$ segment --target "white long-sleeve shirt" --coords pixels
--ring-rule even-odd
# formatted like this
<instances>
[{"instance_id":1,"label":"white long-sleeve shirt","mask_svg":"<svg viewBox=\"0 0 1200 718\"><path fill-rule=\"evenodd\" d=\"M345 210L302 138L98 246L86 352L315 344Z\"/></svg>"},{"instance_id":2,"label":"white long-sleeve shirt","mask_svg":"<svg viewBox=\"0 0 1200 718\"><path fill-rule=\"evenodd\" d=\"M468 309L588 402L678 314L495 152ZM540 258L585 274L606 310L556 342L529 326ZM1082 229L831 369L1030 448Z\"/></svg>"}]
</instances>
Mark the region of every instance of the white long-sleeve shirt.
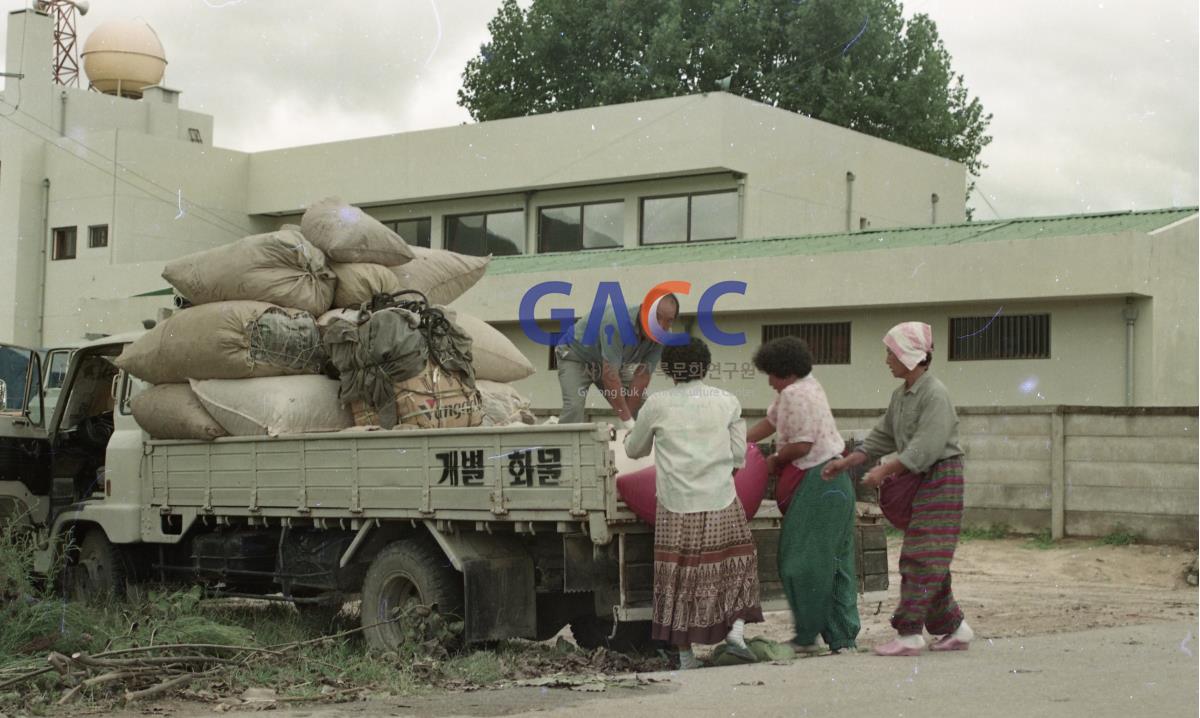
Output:
<instances>
[{"instance_id":1,"label":"white long-sleeve shirt","mask_svg":"<svg viewBox=\"0 0 1200 718\"><path fill-rule=\"evenodd\" d=\"M631 459L647 456L653 446L655 454L657 499L664 508L676 513L691 513L724 509L736 498L732 475L733 470L745 465L746 425L741 416L740 403L734 395L698 380L679 384L650 396L642 407L634 427L625 438L626 453Z\"/></svg>"}]
</instances>

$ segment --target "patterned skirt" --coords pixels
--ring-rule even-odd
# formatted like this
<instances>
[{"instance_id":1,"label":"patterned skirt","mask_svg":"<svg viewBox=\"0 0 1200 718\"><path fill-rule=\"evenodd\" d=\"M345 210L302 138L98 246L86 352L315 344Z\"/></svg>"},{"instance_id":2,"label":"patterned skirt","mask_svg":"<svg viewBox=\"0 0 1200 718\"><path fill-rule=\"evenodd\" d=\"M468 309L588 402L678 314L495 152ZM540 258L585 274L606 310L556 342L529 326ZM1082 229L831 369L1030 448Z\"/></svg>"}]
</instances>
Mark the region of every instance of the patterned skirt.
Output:
<instances>
[{"instance_id":1,"label":"patterned skirt","mask_svg":"<svg viewBox=\"0 0 1200 718\"><path fill-rule=\"evenodd\" d=\"M736 498L728 507L717 511L689 513L673 513L658 505L655 528L652 638L678 646L692 643L713 644L723 640L735 621L760 622L764 619L759 600L758 566L756 548L740 501Z\"/></svg>"}]
</instances>

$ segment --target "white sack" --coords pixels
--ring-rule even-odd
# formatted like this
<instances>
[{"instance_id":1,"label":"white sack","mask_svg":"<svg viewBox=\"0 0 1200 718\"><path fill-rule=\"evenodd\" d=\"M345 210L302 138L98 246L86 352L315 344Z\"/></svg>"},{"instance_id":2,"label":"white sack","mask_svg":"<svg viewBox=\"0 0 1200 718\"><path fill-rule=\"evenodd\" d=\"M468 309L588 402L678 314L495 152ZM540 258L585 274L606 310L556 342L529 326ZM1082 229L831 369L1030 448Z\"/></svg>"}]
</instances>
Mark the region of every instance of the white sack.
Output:
<instances>
[{"instance_id":1,"label":"white sack","mask_svg":"<svg viewBox=\"0 0 1200 718\"><path fill-rule=\"evenodd\" d=\"M315 321L305 312L277 307L261 302L237 301L204 304L179 311L127 346L115 362L118 367L143 380L155 385L186 382L190 379L235 379L305 373L318 373L325 359Z\"/></svg>"},{"instance_id":2,"label":"white sack","mask_svg":"<svg viewBox=\"0 0 1200 718\"><path fill-rule=\"evenodd\" d=\"M225 429L213 419L187 383L155 385L137 394L131 401L131 408L134 419L142 429L154 439L202 440L207 441L227 435Z\"/></svg>"},{"instance_id":3,"label":"white sack","mask_svg":"<svg viewBox=\"0 0 1200 718\"><path fill-rule=\"evenodd\" d=\"M377 294L394 294L402 289L396 275L387 267L378 264L362 263L335 263L330 266L337 277L337 283L333 303L334 308L356 308L372 299Z\"/></svg>"},{"instance_id":4,"label":"white sack","mask_svg":"<svg viewBox=\"0 0 1200 718\"><path fill-rule=\"evenodd\" d=\"M336 197L328 197L310 206L303 215L301 222L301 230L307 239L325 252L332 262L345 263L373 263L388 266L402 265L413 259L413 253L403 238L366 213Z\"/></svg>"},{"instance_id":5,"label":"white sack","mask_svg":"<svg viewBox=\"0 0 1200 718\"><path fill-rule=\"evenodd\" d=\"M413 289L418 290L426 296L430 304L449 304L468 290L484 275L491 260L491 256L483 257L470 256L444 250L437 250L420 247L409 247L416 258L404 265L390 268L399 280L402 290Z\"/></svg>"},{"instance_id":6,"label":"white sack","mask_svg":"<svg viewBox=\"0 0 1200 718\"><path fill-rule=\"evenodd\" d=\"M162 275L179 293L196 305L222 301L250 300L297 308L315 315L328 310L333 302L336 276L327 266L325 255L294 229L285 228L275 232L250 236L233 243L173 260L165 265Z\"/></svg>"},{"instance_id":7,"label":"white sack","mask_svg":"<svg viewBox=\"0 0 1200 718\"><path fill-rule=\"evenodd\" d=\"M508 384L486 380L476 380L476 387L482 395L483 426L504 426L514 424L532 425L536 423L536 419L531 410L531 402L519 393L515 388Z\"/></svg>"},{"instance_id":8,"label":"white sack","mask_svg":"<svg viewBox=\"0 0 1200 718\"><path fill-rule=\"evenodd\" d=\"M211 416L232 436L266 436L338 431L354 426L353 416L338 400L339 382L320 376L288 376L234 380L215 380L191 381L191 387Z\"/></svg>"},{"instance_id":9,"label":"white sack","mask_svg":"<svg viewBox=\"0 0 1200 718\"><path fill-rule=\"evenodd\" d=\"M513 382L529 377L535 373L535 368L526 356L501 332L482 320L467 314L443 306L448 318L472 338L473 367L476 379L481 379L499 382Z\"/></svg>"}]
</instances>

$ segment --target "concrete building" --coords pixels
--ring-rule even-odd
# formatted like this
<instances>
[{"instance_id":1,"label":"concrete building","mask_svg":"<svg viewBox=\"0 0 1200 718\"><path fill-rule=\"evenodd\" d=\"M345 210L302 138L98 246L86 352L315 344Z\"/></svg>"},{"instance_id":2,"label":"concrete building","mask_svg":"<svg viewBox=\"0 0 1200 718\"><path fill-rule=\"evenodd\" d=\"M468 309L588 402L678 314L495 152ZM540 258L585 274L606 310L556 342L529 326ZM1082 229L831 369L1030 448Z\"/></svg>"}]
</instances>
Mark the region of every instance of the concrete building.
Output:
<instances>
[{"instance_id":1,"label":"concrete building","mask_svg":"<svg viewBox=\"0 0 1200 718\"><path fill-rule=\"evenodd\" d=\"M541 301L536 316L547 321L554 306L586 311L600 281L619 281L630 304L661 280L687 280L694 288L682 304L688 326L701 291L719 280L743 280L747 292L720 300L720 327L746 333L747 346L714 347L720 383L738 391L748 411L762 411L772 392L748 367L752 350L765 337L800 332L818 349L818 375L838 409L883 407L892 383L884 368L880 336L895 321L918 318L935 326L936 368L961 405L1195 405L1197 401L1197 209L965 223L965 169L953 162L721 92L249 154L211 146L213 118L181 109L178 92L157 85L137 100L58 86L51 79L51 19L28 9L9 14L7 71L25 75L5 82L0 132L0 341L45 345L137 328L169 302L160 274L164 261L297 221L307 204L333 193L369 211L417 245L496 255L488 275L455 306L490 321L513 339L541 371L520 385L540 409L554 409L559 393L547 348L530 342L516 323L520 298L531 285L551 278L573 282L573 294Z\"/></svg>"}]
</instances>

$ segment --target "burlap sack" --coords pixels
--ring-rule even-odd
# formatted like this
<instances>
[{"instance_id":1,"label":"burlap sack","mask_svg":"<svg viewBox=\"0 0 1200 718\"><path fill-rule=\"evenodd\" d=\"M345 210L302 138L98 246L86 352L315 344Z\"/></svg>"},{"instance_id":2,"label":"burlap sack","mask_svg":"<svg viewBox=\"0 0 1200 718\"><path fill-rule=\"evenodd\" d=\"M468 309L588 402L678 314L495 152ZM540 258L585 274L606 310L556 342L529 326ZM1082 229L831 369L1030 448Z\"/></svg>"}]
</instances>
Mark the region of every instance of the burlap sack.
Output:
<instances>
[{"instance_id":1,"label":"burlap sack","mask_svg":"<svg viewBox=\"0 0 1200 718\"><path fill-rule=\"evenodd\" d=\"M250 236L233 243L187 256L167 263L162 275L181 295L197 305L221 301L252 300L301 309L315 316L327 311L333 303L336 275L327 267L325 255L294 229L282 229L276 232Z\"/></svg>"},{"instance_id":2,"label":"burlap sack","mask_svg":"<svg viewBox=\"0 0 1200 718\"><path fill-rule=\"evenodd\" d=\"M286 376L237 380L214 380L192 381L191 387L209 414L232 436L268 436L339 431L354 426L354 418L338 399L338 382L322 376Z\"/></svg>"},{"instance_id":3,"label":"burlap sack","mask_svg":"<svg viewBox=\"0 0 1200 718\"><path fill-rule=\"evenodd\" d=\"M472 339L472 364L476 378L505 383L521 380L535 374L535 368L525 355L501 332L482 320L467 314L442 306L448 317Z\"/></svg>"},{"instance_id":4,"label":"burlap sack","mask_svg":"<svg viewBox=\"0 0 1200 718\"><path fill-rule=\"evenodd\" d=\"M153 386L137 394L131 401L132 414L138 425L153 439L210 440L227 435L225 429L213 419L187 383Z\"/></svg>"},{"instance_id":5,"label":"burlap sack","mask_svg":"<svg viewBox=\"0 0 1200 718\"><path fill-rule=\"evenodd\" d=\"M333 263L331 268L338 278L333 303L334 308L357 308L362 304L370 301L375 294L394 294L402 290L396 275L387 267L378 264L360 263Z\"/></svg>"},{"instance_id":6,"label":"burlap sack","mask_svg":"<svg viewBox=\"0 0 1200 718\"><path fill-rule=\"evenodd\" d=\"M481 425L483 417L480 393L468 389L458 375L443 370L430 362L422 373L410 379L395 384L397 415L398 419L397 426L426 429L433 428L461 428ZM350 405L356 426L382 426L380 415L364 402L352 401Z\"/></svg>"},{"instance_id":7,"label":"burlap sack","mask_svg":"<svg viewBox=\"0 0 1200 718\"><path fill-rule=\"evenodd\" d=\"M531 410L531 402L509 384L477 379L476 386L481 395L483 416L482 426L504 426L514 424L523 424L532 425L536 423L536 419Z\"/></svg>"},{"instance_id":8,"label":"burlap sack","mask_svg":"<svg viewBox=\"0 0 1200 718\"><path fill-rule=\"evenodd\" d=\"M262 302L238 301L205 304L179 311L126 347L115 362L118 367L143 380L156 385L186 382L190 379L235 379L293 374L319 373L325 358L315 320L305 312L277 307Z\"/></svg>"},{"instance_id":9,"label":"burlap sack","mask_svg":"<svg viewBox=\"0 0 1200 718\"><path fill-rule=\"evenodd\" d=\"M491 256L479 257L459 254L454 252L416 247L409 247L416 257L410 262L400 267L391 267L391 271L397 276L402 290L414 289L423 293L431 304L449 304L471 288L484 275L491 260Z\"/></svg>"},{"instance_id":10,"label":"burlap sack","mask_svg":"<svg viewBox=\"0 0 1200 718\"><path fill-rule=\"evenodd\" d=\"M350 205L336 197L328 197L310 206L302 216L301 229L306 238L324 251L331 261L341 263L371 263L389 266L403 265L413 259L413 253L403 238L360 209Z\"/></svg>"}]
</instances>

